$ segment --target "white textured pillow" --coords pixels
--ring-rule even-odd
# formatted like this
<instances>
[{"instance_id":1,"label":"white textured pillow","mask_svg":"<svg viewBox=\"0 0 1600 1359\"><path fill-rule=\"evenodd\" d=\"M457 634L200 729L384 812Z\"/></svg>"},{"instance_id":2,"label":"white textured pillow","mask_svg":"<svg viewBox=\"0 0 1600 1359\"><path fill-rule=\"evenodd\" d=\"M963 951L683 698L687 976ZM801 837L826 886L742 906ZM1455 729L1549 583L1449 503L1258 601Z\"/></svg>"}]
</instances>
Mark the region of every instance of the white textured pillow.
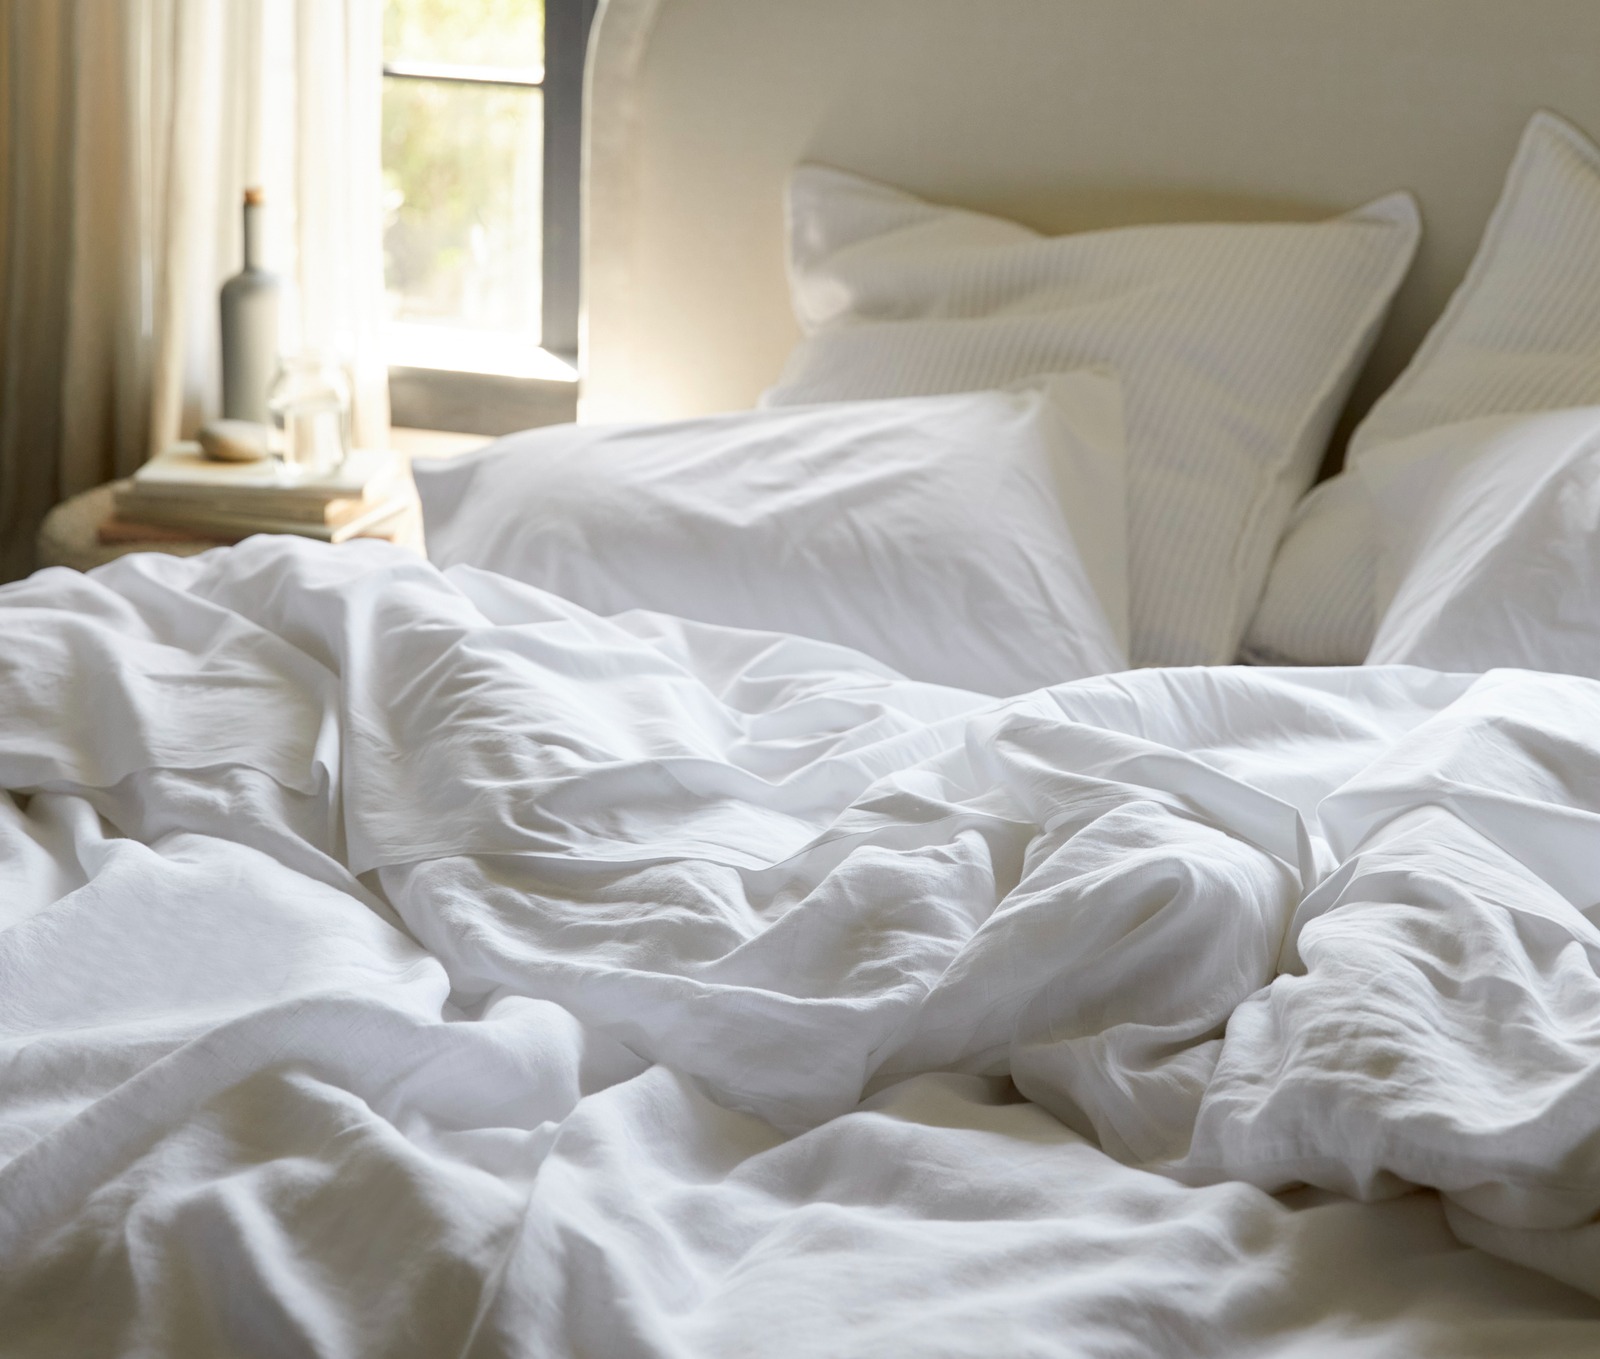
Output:
<instances>
[{"instance_id":1,"label":"white textured pillow","mask_svg":"<svg viewBox=\"0 0 1600 1359\"><path fill-rule=\"evenodd\" d=\"M1296 508L1272 564L1263 597L1249 628L1242 657L1254 665L1360 665L1370 648L1375 628L1374 574L1377 551L1373 509L1365 482L1352 473L1344 473L1316 486Z\"/></svg>"},{"instance_id":2,"label":"white textured pillow","mask_svg":"<svg viewBox=\"0 0 1600 1359\"><path fill-rule=\"evenodd\" d=\"M1050 379L1034 389L739 413L657 425L553 427L513 436L466 460L416 464L429 552L436 564L480 566L558 593L604 615L644 608L718 624L798 634L860 650L913 678L1005 695L1127 666L1112 617L1126 623L1123 451L1118 384L1106 373L1083 372Z\"/></svg>"},{"instance_id":3,"label":"white textured pillow","mask_svg":"<svg viewBox=\"0 0 1600 1359\"><path fill-rule=\"evenodd\" d=\"M1600 149L1564 120L1541 111L1528 124L1472 265L1447 307L1400 378L1374 406L1353 436L1348 457L1352 470L1417 432L1490 414L1548 410L1600 402ZM1307 663L1360 663L1370 644L1377 611L1352 588L1329 592L1330 581L1355 582L1377 551L1376 529L1358 510L1359 492L1319 494L1297 515L1274 564L1262 607L1251 625L1244 652L1252 658L1273 657Z\"/></svg>"},{"instance_id":4,"label":"white textured pillow","mask_svg":"<svg viewBox=\"0 0 1600 1359\"><path fill-rule=\"evenodd\" d=\"M1050 238L997 218L933 204L840 171L806 165L796 171L790 187L791 283L795 312L807 335L764 402L771 405L978 389L1097 362L1110 363L1122 377L1128 438L1131 652L1138 664L1224 663L1234 659L1289 511L1313 477L1335 416L1413 253L1419 228L1414 202L1398 193L1338 219L1317 223L1159 225Z\"/></svg>"},{"instance_id":5,"label":"white textured pillow","mask_svg":"<svg viewBox=\"0 0 1600 1359\"><path fill-rule=\"evenodd\" d=\"M1552 412L1495 416L1429 430L1389 446L1363 464L1360 474L1373 494L1382 549L1377 586L1382 615L1368 661L1413 664L1457 672L1513 667L1600 677L1600 406Z\"/></svg>"}]
</instances>

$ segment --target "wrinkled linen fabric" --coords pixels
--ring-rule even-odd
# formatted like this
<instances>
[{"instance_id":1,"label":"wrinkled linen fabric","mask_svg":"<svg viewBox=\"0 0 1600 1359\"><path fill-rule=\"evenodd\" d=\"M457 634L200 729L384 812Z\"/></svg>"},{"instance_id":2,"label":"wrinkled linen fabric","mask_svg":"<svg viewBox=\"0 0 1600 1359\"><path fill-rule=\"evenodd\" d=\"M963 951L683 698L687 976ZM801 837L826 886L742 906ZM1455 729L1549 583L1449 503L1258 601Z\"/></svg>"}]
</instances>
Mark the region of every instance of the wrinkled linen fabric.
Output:
<instances>
[{"instance_id":1,"label":"wrinkled linen fabric","mask_svg":"<svg viewBox=\"0 0 1600 1359\"><path fill-rule=\"evenodd\" d=\"M1493 416L1432 430L1375 451L1358 472L1378 510L1377 602L1382 610L1369 660L1450 668L1512 666L1600 678L1600 558L1594 542L1600 519L1600 407L1590 406L1525 415Z\"/></svg>"},{"instance_id":2,"label":"wrinkled linen fabric","mask_svg":"<svg viewBox=\"0 0 1600 1359\"><path fill-rule=\"evenodd\" d=\"M602 615L653 609L708 623L806 636L866 651L908 677L1004 696L1127 667L1128 639L1125 456L1119 383L1108 370L1043 376L1011 390L731 412L664 424L548 426L507 437L471 456L413 464L431 561L489 570L555 593Z\"/></svg>"},{"instance_id":3,"label":"wrinkled linen fabric","mask_svg":"<svg viewBox=\"0 0 1600 1359\"><path fill-rule=\"evenodd\" d=\"M1600 1345L1600 955L1594 846L1600 843L1600 685L1519 672L1161 670L1097 677L1005 701L903 679L863 655L811 641L632 614L604 620L554 596L466 567L445 573L387 546L258 540L195 558L131 557L88 575L48 570L0 594L0 1353L22 1355L1587 1354Z\"/></svg>"}]
</instances>

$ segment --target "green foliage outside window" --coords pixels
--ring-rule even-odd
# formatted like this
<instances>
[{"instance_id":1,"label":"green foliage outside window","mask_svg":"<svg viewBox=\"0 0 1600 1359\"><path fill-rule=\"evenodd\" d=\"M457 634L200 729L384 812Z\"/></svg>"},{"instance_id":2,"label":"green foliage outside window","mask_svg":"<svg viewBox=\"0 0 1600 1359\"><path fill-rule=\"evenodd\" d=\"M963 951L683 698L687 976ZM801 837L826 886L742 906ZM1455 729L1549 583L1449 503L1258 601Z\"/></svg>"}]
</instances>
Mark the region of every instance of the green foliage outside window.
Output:
<instances>
[{"instance_id":1,"label":"green foliage outside window","mask_svg":"<svg viewBox=\"0 0 1600 1359\"><path fill-rule=\"evenodd\" d=\"M386 273L395 314L401 318L442 320L499 330L527 331L537 318L542 117L541 92L534 89L391 77L384 82L383 155L386 196ZM536 74L542 60L543 0L388 0L384 14L386 62L510 68L520 75Z\"/></svg>"},{"instance_id":2,"label":"green foliage outside window","mask_svg":"<svg viewBox=\"0 0 1600 1359\"><path fill-rule=\"evenodd\" d=\"M384 15L384 56L386 61L420 61L467 65L496 66L527 70L542 67L544 19L542 0L386 0Z\"/></svg>"}]
</instances>

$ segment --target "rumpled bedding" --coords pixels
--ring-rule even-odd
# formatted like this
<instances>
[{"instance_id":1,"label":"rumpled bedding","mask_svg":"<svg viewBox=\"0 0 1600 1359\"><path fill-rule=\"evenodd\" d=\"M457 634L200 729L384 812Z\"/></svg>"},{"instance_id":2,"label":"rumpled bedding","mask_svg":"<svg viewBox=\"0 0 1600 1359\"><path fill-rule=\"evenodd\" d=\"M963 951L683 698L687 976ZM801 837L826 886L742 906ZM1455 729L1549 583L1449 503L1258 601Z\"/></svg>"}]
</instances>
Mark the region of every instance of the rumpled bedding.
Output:
<instances>
[{"instance_id":1,"label":"rumpled bedding","mask_svg":"<svg viewBox=\"0 0 1600 1359\"><path fill-rule=\"evenodd\" d=\"M608 619L486 572L436 569L388 546L259 539L199 557L131 556L86 576L52 569L0 593L0 1024L0 1354L17 1355L1580 1355L1600 1343L1600 683L1524 672L1152 670L1080 681L1005 702L905 680L859 654L809 641L635 614Z\"/></svg>"}]
</instances>

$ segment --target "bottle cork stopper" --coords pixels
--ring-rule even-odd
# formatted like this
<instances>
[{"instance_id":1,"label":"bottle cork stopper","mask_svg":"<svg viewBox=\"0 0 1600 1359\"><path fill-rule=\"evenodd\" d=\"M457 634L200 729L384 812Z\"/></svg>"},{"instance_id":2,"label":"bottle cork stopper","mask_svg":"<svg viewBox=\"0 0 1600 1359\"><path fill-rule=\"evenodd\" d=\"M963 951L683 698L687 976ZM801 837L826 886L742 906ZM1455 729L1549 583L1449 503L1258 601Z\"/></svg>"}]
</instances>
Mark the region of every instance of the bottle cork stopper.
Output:
<instances>
[{"instance_id":1,"label":"bottle cork stopper","mask_svg":"<svg viewBox=\"0 0 1600 1359\"><path fill-rule=\"evenodd\" d=\"M261 206L264 202L264 190L259 187L249 187L244 190L244 203L249 206Z\"/></svg>"}]
</instances>

